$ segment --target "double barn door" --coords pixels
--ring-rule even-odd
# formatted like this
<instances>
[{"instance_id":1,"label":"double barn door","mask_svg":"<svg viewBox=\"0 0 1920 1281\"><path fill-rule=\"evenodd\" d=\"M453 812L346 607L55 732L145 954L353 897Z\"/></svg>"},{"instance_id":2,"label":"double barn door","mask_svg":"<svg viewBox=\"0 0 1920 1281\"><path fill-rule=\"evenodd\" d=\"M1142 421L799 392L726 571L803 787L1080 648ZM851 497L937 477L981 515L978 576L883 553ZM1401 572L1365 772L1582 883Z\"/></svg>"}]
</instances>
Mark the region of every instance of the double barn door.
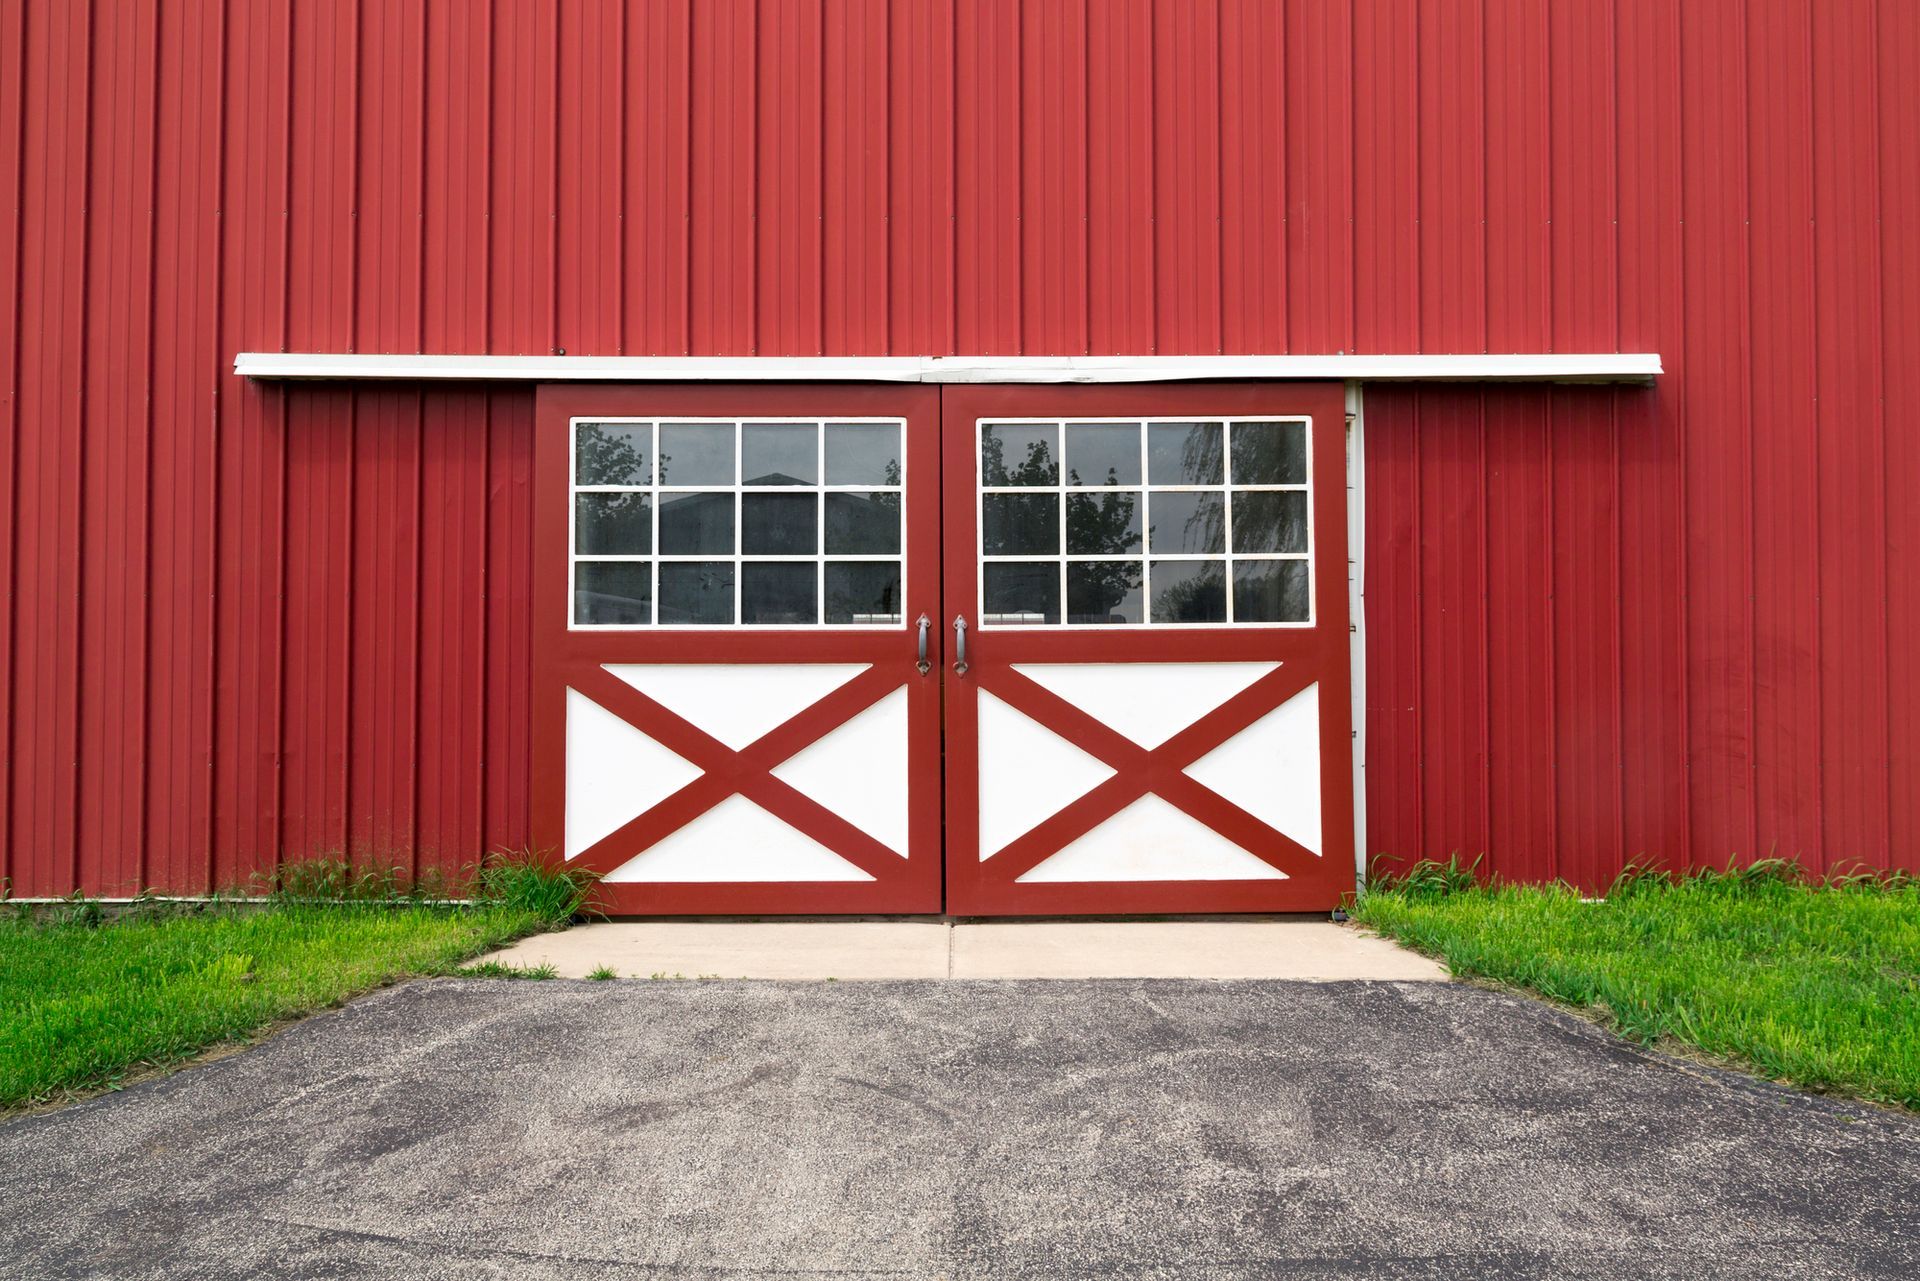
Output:
<instances>
[{"instance_id":1,"label":"double barn door","mask_svg":"<svg viewBox=\"0 0 1920 1281\"><path fill-rule=\"evenodd\" d=\"M1111 386L734 385L550 386L539 391L535 471L534 824L543 851L601 874L606 910L631 914L938 913L965 915L1239 912L1328 909L1353 882L1343 399L1338 383Z\"/></svg>"}]
</instances>

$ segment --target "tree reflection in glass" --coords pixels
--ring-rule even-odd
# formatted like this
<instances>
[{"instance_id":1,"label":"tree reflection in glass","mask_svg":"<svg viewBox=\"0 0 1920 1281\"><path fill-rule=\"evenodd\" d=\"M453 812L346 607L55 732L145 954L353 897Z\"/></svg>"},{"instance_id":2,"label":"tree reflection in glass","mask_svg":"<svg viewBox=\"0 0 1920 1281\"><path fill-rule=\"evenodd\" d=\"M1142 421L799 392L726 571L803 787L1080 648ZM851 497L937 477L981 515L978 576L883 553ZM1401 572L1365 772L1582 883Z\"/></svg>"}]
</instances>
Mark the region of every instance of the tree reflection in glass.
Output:
<instances>
[{"instance_id":1,"label":"tree reflection in glass","mask_svg":"<svg viewBox=\"0 0 1920 1281\"><path fill-rule=\"evenodd\" d=\"M613 485L643 486L651 484L651 471L648 458L650 447L650 426L646 424L624 423L581 423L577 429L576 470L575 484L581 486Z\"/></svg>"}]
</instances>

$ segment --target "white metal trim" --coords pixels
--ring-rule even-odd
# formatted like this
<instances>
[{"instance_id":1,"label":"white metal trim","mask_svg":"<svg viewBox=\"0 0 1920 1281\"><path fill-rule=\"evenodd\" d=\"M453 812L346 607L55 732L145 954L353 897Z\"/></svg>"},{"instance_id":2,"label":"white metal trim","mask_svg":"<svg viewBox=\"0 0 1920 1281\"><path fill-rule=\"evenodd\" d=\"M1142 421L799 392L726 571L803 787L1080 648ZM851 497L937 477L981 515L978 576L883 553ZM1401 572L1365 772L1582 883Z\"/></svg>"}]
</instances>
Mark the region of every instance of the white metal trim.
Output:
<instances>
[{"instance_id":1,"label":"white metal trim","mask_svg":"<svg viewBox=\"0 0 1920 1281\"><path fill-rule=\"evenodd\" d=\"M1352 709L1352 763L1353 767L1355 892L1365 893L1367 864L1366 815L1366 703L1364 402L1362 383L1352 380L1346 386L1348 499L1347 508L1349 558L1350 666L1350 694Z\"/></svg>"},{"instance_id":2,"label":"white metal trim","mask_svg":"<svg viewBox=\"0 0 1920 1281\"><path fill-rule=\"evenodd\" d=\"M686 357L454 355L240 352L233 361L235 374L259 380L500 381L524 382L857 381L941 383L1112 383L1206 380L1482 381L1650 383L1664 371L1658 353L1392 355L1088 356Z\"/></svg>"}]
</instances>

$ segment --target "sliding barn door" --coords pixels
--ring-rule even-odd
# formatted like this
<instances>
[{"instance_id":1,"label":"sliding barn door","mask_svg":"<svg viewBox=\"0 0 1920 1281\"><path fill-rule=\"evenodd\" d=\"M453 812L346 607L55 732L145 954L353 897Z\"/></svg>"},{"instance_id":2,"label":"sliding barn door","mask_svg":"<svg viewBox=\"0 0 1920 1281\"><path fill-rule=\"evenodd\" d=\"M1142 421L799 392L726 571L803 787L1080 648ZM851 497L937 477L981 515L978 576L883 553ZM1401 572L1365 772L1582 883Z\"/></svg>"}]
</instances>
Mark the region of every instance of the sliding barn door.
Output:
<instances>
[{"instance_id":1,"label":"sliding barn door","mask_svg":"<svg viewBox=\"0 0 1920 1281\"><path fill-rule=\"evenodd\" d=\"M949 387L944 398L947 865L947 910L965 915L1229 912L1330 909L1353 884L1353 842L1342 388L1335 384L1190 385L1145 387Z\"/></svg>"},{"instance_id":2,"label":"sliding barn door","mask_svg":"<svg viewBox=\"0 0 1920 1281\"><path fill-rule=\"evenodd\" d=\"M601 874L605 909L621 913L929 913L941 910L940 703L938 397L931 387L544 386L536 414L534 816L537 843L551 856Z\"/></svg>"}]
</instances>

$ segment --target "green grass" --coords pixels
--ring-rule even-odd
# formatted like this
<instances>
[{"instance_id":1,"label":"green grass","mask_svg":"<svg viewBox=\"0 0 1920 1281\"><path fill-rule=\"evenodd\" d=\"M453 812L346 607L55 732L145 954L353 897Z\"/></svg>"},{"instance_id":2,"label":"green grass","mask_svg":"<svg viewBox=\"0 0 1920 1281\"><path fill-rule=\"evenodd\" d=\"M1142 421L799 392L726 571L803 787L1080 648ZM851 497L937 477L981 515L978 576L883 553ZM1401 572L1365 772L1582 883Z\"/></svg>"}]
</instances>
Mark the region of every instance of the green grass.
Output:
<instances>
[{"instance_id":1,"label":"green grass","mask_svg":"<svg viewBox=\"0 0 1920 1281\"><path fill-rule=\"evenodd\" d=\"M1740 871L1698 874L1678 881L1644 872L1625 875L1602 902L1586 901L1567 887L1482 885L1456 863L1419 865L1406 876L1371 889L1354 908L1355 919L1445 962L1454 973L1522 987L1571 1006L1594 1009L1620 1033L1645 1043L1680 1043L1778 1081L1920 1109L1920 884L1909 878L1852 878L1821 885L1805 884L1792 864L1770 861Z\"/></svg>"},{"instance_id":2,"label":"green grass","mask_svg":"<svg viewBox=\"0 0 1920 1281\"><path fill-rule=\"evenodd\" d=\"M0 917L0 1110L29 1106L105 1087L183 1061L217 1045L244 1040L264 1028L404 977L458 972L471 957L564 921L584 908L591 882L539 869L481 874L473 905L426 902L385 875L350 874L337 866L302 865L278 874L265 904L141 905L117 917L81 900L36 912L18 906Z\"/></svg>"}]
</instances>

